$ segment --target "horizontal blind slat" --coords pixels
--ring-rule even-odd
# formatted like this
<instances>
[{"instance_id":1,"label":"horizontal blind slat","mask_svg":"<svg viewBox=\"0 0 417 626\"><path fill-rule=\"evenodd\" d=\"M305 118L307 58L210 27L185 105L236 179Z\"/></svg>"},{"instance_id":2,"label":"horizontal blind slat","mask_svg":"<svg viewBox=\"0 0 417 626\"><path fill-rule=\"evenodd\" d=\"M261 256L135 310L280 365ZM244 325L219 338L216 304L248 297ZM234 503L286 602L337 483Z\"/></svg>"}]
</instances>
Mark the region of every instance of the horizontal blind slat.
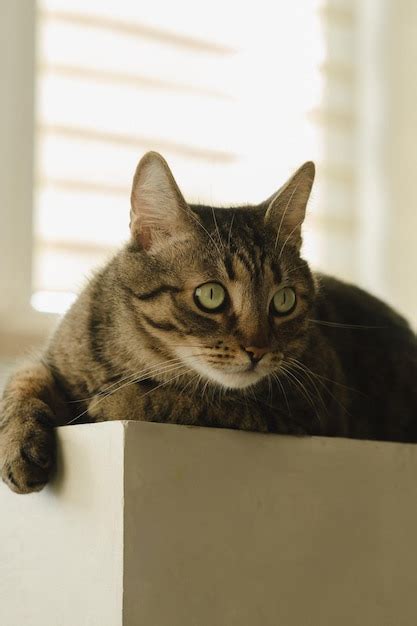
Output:
<instances>
[{"instance_id":1,"label":"horizontal blind slat","mask_svg":"<svg viewBox=\"0 0 417 626\"><path fill-rule=\"evenodd\" d=\"M178 0L190 9L185 32L177 11L160 13L158 0L151 4L121 2L113 5L90 0L87 11L82 0L39 0L40 41L38 65L39 88L37 127L38 145L36 239L34 288L44 293L76 291L92 267L128 238L129 186L138 158L148 149L160 150L169 162L184 194L191 201L219 204L257 202L272 194L302 161L313 158L318 162L318 181L306 227L313 248L323 232L349 233L352 229L346 200L351 182L348 166L352 155L346 139L348 130L346 122L335 124L330 118L350 115L351 106L340 75L347 74L346 59L338 51L330 63L323 44L324 30L329 27L330 14L318 16L319 0L306 0L292 4L262 0L259 8L265 16L265 32L257 36L252 27L251 12L241 6L239 23L214 20L213 7L197 7L188 0ZM332 132L347 144L337 168L321 167L324 156L321 140L324 132ZM319 106L327 82L338 80L340 87L333 99ZM336 28L344 31L347 42L352 35L338 17ZM290 34L294 27L305 44L301 48ZM325 194L331 188L335 205L325 203ZM224 16L233 13L229 6L221 5ZM283 90L281 85L292 83L292 91ZM265 58L274 59L273 65L265 64Z\"/></svg>"}]
</instances>

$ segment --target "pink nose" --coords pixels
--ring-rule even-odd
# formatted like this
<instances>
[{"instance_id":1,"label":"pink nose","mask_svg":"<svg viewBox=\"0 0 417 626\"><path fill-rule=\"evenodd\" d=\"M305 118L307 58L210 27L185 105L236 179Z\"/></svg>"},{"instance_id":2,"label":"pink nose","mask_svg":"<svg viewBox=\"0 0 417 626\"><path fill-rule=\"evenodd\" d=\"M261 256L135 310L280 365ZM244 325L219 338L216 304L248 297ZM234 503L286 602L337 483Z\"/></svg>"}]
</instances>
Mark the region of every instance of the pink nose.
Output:
<instances>
[{"instance_id":1,"label":"pink nose","mask_svg":"<svg viewBox=\"0 0 417 626\"><path fill-rule=\"evenodd\" d=\"M246 347L242 347L248 354L251 360L251 361L256 362L260 361L264 355L270 351L270 347L263 347L250 346Z\"/></svg>"}]
</instances>

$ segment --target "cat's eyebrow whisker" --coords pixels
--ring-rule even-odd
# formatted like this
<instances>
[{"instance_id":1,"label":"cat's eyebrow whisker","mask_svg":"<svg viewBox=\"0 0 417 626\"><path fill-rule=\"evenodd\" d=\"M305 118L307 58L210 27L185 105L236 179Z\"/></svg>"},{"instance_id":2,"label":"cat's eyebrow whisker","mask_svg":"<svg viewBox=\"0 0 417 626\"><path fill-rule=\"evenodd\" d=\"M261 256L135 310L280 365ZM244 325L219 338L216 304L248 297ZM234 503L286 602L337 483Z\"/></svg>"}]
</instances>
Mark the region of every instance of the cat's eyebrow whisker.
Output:
<instances>
[{"instance_id":1,"label":"cat's eyebrow whisker","mask_svg":"<svg viewBox=\"0 0 417 626\"><path fill-rule=\"evenodd\" d=\"M222 257L222 253L214 239L207 229L205 227L197 218L190 209L188 213L192 218L204 231L208 236L217 250L220 256L221 257Z\"/></svg>"},{"instance_id":2,"label":"cat's eyebrow whisker","mask_svg":"<svg viewBox=\"0 0 417 626\"><path fill-rule=\"evenodd\" d=\"M224 252L224 245L221 238L220 232L215 214L214 208L212 206L211 208L212 214L216 232L219 240L219 243L222 247Z\"/></svg>"},{"instance_id":3,"label":"cat's eyebrow whisker","mask_svg":"<svg viewBox=\"0 0 417 626\"><path fill-rule=\"evenodd\" d=\"M307 265L305 264L303 264L290 269L285 272L287 274L289 274L297 270L304 268L306 268Z\"/></svg>"},{"instance_id":4,"label":"cat's eyebrow whisker","mask_svg":"<svg viewBox=\"0 0 417 626\"><path fill-rule=\"evenodd\" d=\"M303 221L300 221L300 222L296 224L287 237L284 242L281 248L278 258L278 260L280 260L286 245L296 230L302 226Z\"/></svg>"}]
</instances>

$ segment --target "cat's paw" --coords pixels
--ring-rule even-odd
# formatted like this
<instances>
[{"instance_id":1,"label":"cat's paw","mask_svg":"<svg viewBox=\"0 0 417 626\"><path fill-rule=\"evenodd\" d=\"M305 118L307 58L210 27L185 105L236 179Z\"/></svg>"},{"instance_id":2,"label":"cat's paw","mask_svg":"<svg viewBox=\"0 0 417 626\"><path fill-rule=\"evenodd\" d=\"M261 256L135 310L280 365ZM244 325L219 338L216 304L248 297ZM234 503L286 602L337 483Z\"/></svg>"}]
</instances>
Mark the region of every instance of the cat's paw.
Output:
<instances>
[{"instance_id":1,"label":"cat's paw","mask_svg":"<svg viewBox=\"0 0 417 626\"><path fill-rule=\"evenodd\" d=\"M23 494L41 490L47 483L55 466L56 446L55 433L48 419L42 420L30 418L17 424L13 424L6 432L2 433L3 441L3 458L1 476L4 482L16 493Z\"/></svg>"}]
</instances>

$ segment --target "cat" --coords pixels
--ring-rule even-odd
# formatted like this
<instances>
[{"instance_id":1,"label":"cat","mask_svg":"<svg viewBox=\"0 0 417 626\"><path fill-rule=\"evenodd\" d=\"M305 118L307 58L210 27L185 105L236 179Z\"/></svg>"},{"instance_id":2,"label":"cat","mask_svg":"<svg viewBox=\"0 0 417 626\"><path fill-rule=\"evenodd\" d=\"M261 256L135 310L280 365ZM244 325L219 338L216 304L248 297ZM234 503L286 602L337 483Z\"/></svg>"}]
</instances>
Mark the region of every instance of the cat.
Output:
<instances>
[{"instance_id":1,"label":"cat","mask_svg":"<svg viewBox=\"0 0 417 626\"><path fill-rule=\"evenodd\" d=\"M223 209L186 203L164 158L152 151L141 159L134 177L131 199L130 242L91 280L62 321L41 358L13 374L6 386L0 408L0 465L3 479L17 494L40 490L48 482L55 464L55 426L72 423L130 419L298 435L316 435L417 442L417 339L405 320L385 304L360 289L323 275L314 275L300 255L303 222L315 172L314 163L306 162L278 192L260 205Z\"/></svg>"}]
</instances>

